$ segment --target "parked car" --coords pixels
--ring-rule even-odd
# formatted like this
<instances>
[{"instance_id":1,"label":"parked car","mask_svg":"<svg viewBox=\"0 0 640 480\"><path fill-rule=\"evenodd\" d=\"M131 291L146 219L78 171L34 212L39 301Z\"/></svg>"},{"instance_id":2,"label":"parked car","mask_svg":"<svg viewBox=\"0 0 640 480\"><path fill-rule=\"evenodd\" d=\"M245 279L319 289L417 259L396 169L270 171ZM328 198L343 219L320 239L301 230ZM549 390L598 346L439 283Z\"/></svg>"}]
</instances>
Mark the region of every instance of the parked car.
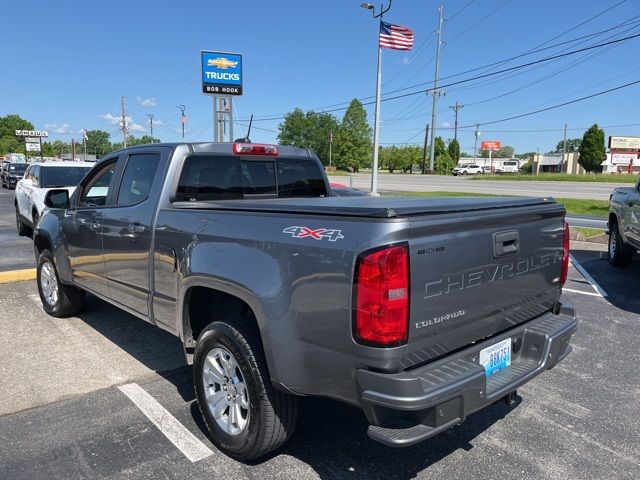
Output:
<instances>
[{"instance_id":1,"label":"parked car","mask_svg":"<svg viewBox=\"0 0 640 480\"><path fill-rule=\"evenodd\" d=\"M503 161L501 165L496 169L496 174L516 174L520 172L520 162L517 160L506 160L508 161Z\"/></svg>"},{"instance_id":2,"label":"parked car","mask_svg":"<svg viewBox=\"0 0 640 480\"><path fill-rule=\"evenodd\" d=\"M44 200L48 207L36 228L37 284L44 311L57 318L72 315L81 310L85 290L179 337L193 372L197 403L216 446L236 459L254 459L282 445L292 435L296 422L298 396L326 396L362 409L369 423L368 437L391 447L414 445L463 422L470 414L502 399L514 403L516 389L570 354L569 340L578 325L572 308L559 303L568 268L569 236L563 206L548 198L489 197L485 198L334 197L320 161L313 152L295 147L241 143L178 143L136 146L107 155L85 177L70 197L67 189L51 189Z\"/></svg>"},{"instance_id":3,"label":"parked car","mask_svg":"<svg viewBox=\"0 0 640 480\"><path fill-rule=\"evenodd\" d=\"M366 196L367 193L340 183L331 182L330 184L332 193L335 196Z\"/></svg>"},{"instance_id":4,"label":"parked car","mask_svg":"<svg viewBox=\"0 0 640 480\"><path fill-rule=\"evenodd\" d=\"M495 170L494 167L490 166L484 166L482 167L483 173L493 174Z\"/></svg>"},{"instance_id":5,"label":"parked car","mask_svg":"<svg viewBox=\"0 0 640 480\"><path fill-rule=\"evenodd\" d=\"M18 180L22 178L26 170L28 165L25 163L5 163L3 166L2 172L0 173L2 182L2 188L14 189Z\"/></svg>"},{"instance_id":6,"label":"parked car","mask_svg":"<svg viewBox=\"0 0 640 480\"><path fill-rule=\"evenodd\" d=\"M30 236L33 228L37 223L45 207L44 200L46 193L53 188L57 189L65 187L71 196L77 185L94 164L83 162L70 162L60 161L58 162L37 162L29 165L23 178L17 182L14 203L16 214L16 222L18 234L22 236Z\"/></svg>"},{"instance_id":7,"label":"parked car","mask_svg":"<svg viewBox=\"0 0 640 480\"><path fill-rule=\"evenodd\" d=\"M640 248L640 177L634 187L620 187L615 189L610 197L610 209L608 221L608 232L609 236L608 249L608 258L610 263L617 267L625 268L629 266L634 256Z\"/></svg>"},{"instance_id":8,"label":"parked car","mask_svg":"<svg viewBox=\"0 0 640 480\"><path fill-rule=\"evenodd\" d=\"M454 168L452 172L454 176L460 175L479 174L483 174L483 168L478 165L474 164L462 164L464 165L459 165Z\"/></svg>"}]
</instances>

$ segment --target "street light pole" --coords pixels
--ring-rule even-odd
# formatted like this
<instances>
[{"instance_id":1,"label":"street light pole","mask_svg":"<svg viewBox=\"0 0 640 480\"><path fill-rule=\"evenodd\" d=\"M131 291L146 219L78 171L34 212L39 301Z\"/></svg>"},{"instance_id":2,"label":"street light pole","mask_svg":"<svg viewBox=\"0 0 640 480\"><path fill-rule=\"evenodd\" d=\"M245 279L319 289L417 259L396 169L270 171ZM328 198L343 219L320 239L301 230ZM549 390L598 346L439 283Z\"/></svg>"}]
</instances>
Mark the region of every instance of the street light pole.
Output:
<instances>
[{"instance_id":1,"label":"street light pole","mask_svg":"<svg viewBox=\"0 0 640 480\"><path fill-rule=\"evenodd\" d=\"M377 187L378 165L379 132L380 122L380 108L381 86L382 73L381 72L382 50L379 41L380 29L378 33L377 72L375 104L374 123L373 152L372 157L372 170L371 187L370 196L378 196ZM367 3L362 3L361 7L372 11L373 18L379 18L382 23L383 15L391 8L392 0L389 0L389 5L385 10L381 4L381 10L376 14L374 5Z\"/></svg>"},{"instance_id":2,"label":"street light pole","mask_svg":"<svg viewBox=\"0 0 640 480\"><path fill-rule=\"evenodd\" d=\"M479 123L476 127L475 134L474 153L473 159L475 164L477 153L477 145L478 139L481 134L481 133L479 130Z\"/></svg>"},{"instance_id":3,"label":"street light pole","mask_svg":"<svg viewBox=\"0 0 640 480\"><path fill-rule=\"evenodd\" d=\"M437 99L442 93L438 90L438 86L440 65L440 51L442 43L441 39L443 20L443 7L442 4L439 8L439 20L437 33L434 82L432 94L433 94L431 130L430 166L431 173L434 169L435 141L437 117Z\"/></svg>"}]
</instances>

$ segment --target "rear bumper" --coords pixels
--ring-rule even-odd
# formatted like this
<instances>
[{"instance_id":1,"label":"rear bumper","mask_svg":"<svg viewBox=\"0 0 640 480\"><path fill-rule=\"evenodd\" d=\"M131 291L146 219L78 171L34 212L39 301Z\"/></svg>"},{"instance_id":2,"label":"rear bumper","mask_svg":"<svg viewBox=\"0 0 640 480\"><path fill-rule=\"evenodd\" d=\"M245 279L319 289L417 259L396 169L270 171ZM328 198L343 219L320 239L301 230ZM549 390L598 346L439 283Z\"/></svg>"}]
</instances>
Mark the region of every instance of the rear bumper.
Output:
<instances>
[{"instance_id":1,"label":"rear bumper","mask_svg":"<svg viewBox=\"0 0 640 480\"><path fill-rule=\"evenodd\" d=\"M505 333L419 368L395 374L387 374L358 369L356 375L361 405L371 425L368 430L369 437L383 444L396 447L409 446L432 437L443 431L464 421L466 416L491 404L512 392L542 372L554 366L572 351L568 341L578 326L573 308L564 305L558 315L549 313ZM487 378L484 369L478 362L479 351L507 338L512 338L512 363L508 368Z\"/></svg>"}]
</instances>

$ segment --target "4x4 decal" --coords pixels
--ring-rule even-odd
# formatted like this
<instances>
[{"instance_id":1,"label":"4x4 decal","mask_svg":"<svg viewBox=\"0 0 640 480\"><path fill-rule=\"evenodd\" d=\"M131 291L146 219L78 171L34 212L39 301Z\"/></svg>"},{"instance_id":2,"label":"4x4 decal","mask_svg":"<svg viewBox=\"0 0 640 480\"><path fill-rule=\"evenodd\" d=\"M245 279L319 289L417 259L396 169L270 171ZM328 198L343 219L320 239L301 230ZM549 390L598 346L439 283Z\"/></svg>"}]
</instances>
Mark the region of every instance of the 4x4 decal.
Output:
<instances>
[{"instance_id":1,"label":"4x4 decal","mask_svg":"<svg viewBox=\"0 0 640 480\"><path fill-rule=\"evenodd\" d=\"M323 228L313 229L302 226L292 226L284 229L283 233L291 235L294 238L311 238L317 240L328 239L328 241L334 242L344 237L339 229L329 229Z\"/></svg>"}]
</instances>

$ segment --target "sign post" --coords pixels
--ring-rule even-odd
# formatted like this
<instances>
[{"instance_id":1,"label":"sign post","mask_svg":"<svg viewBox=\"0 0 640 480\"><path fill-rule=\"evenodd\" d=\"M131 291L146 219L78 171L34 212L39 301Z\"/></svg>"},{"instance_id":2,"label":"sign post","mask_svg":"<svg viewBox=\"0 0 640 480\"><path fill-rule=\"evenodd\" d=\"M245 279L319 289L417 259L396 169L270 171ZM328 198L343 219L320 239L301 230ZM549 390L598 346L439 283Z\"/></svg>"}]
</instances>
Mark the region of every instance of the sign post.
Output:
<instances>
[{"instance_id":1,"label":"sign post","mask_svg":"<svg viewBox=\"0 0 640 480\"><path fill-rule=\"evenodd\" d=\"M201 51L202 93L213 97L213 126L214 142L224 141L225 131L229 132L229 141L233 141L233 97L243 95L242 54L211 51ZM224 128L228 124L230 128Z\"/></svg>"},{"instance_id":2,"label":"sign post","mask_svg":"<svg viewBox=\"0 0 640 480\"><path fill-rule=\"evenodd\" d=\"M485 151L489 150L489 158L491 169L491 173L493 173L493 165L492 152L495 151L499 151L501 147L501 142L499 141L490 141L486 140L481 142L481 150Z\"/></svg>"},{"instance_id":3,"label":"sign post","mask_svg":"<svg viewBox=\"0 0 640 480\"><path fill-rule=\"evenodd\" d=\"M48 137L48 131L32 130L15 130L15 136L21 137L25 137L25 152L40 152L40 159L43 160L42 145L42 137Z\"/></svg>"}]
</instances>

